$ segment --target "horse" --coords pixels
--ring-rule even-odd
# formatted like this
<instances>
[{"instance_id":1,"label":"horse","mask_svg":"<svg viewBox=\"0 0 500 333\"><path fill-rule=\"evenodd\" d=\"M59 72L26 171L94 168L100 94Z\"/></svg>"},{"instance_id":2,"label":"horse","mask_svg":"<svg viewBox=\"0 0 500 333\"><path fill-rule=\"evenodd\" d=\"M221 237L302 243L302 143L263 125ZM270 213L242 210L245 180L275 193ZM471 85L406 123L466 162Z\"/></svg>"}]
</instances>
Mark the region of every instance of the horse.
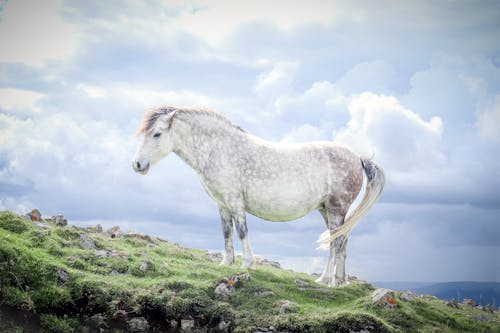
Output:
<instances>
[{"instance_id":1,"label":"horse","mask_svg":"<svg viewBox=\"0 0 500 333\"><path fill-rule=\"evenodd\" d=\"M137 132L143 139L132 161L133 170L145 176L150 167L172 152L176 154L196 172L206 192L218 204L225 248L221 265L230 265L234 263L233 228L237 231L243 250L243 268L255 268L256 262L249 243L246 219L246 212L269 221L289 221L301 218L313 210L319 210L328 229L319 237L320 248L329 249L329 258L325 269L316 282L330 286L342 286L348 283L345 267L347 236L381 194L385 183L384 171L369 159L361 158L343 146L330 142L316 142L291 144L270 142L249 133L233 123L223 115L214 111L166 106L147 110ZM362 188L365 179L365 192L360 202L346 219L348 210Z\"/></svg>"}]
</instances>

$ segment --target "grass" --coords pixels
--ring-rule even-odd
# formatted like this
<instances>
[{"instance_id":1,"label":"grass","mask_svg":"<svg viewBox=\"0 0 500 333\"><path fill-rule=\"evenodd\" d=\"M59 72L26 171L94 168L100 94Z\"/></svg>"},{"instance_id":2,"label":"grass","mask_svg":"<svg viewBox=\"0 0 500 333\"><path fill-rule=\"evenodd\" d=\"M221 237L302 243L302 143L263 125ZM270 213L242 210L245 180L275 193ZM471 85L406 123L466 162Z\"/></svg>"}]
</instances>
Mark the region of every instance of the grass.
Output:
<instances>
[{"instance_id":1,"label":"grass","mask_svg":"<svg viewBox=\"0 0 500 333\"><path fill-rule=\"evenodd\" d=\"M240 270L241 261L230 267L222 267L208 259L206 252L187 248L156 238L137 235L111 238L90 228L62 227L48 224L49 228L40 228L11 212L0 212L0 306L0 332L30 332L37 328L44 332L122 331L134 331L130 319L142 317L148 321L150 332L172 331L171 323L179 325L181 319L194 319L197 327L215 327L222 322L230 322L230 332L252 332L261 327L273 327L277 330L293 332L345 332L365 330L372 332L500 332L499 314L488 314L490 322L478 322L471 318L487 314L480 310L469 308L452 309L439 300L423 297L412 301L400 301L395 309L380 308L371 304L370 294L374 290L371 285L355 282L343 288L327 288L317 285L312 276L262 265L254 270L244 271ZM216 297L214 290L219 280L240 273L249 273L251 278L243 283L226 300ZM86 249L81 239L82 233L92 239L97 249ZM290 303L285 313L279 314L280 306L287 299ZM108 251L109 257L98 257L96 250Z\"/></svg>"}]
</instances>

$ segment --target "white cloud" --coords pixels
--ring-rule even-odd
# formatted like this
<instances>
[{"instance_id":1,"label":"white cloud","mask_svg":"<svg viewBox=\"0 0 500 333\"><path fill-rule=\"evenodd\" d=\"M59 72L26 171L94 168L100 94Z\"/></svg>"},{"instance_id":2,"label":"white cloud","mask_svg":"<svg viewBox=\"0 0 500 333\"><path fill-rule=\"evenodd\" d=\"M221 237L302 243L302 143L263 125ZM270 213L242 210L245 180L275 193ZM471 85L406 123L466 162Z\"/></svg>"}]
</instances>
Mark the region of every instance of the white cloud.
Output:
<instances>
[{"instance_id":1,"label":"white cloud","mask_svg":"<svg viewBox=\"0 0 500 333\"><path fill-rule=\"evenodd\" d=\"M37 105L37 102L46 95L40 93L28 90L17 89L9 88L0 88L0 109L6 109L10 110L21 109L29 109L36 112L40 110Z\"/></svg>"},{"instance_id":2,"label":"white cloud","mask_svg":"<svg viewBox=\"0 0 500 333\"><path fill-rule=\"evenodd\" d=\"M71 56L75 53L77 46L77 36L74 27L63 20L60 15L61 7L61 1L57 0L46 0L33 2L29 0L17 0L7 2L1 13L0 28L0 45L2 45L0 52L0 62L17 63L23 63L35 66L40 66L49 60L53 60L64 59Z\"/></svg>"},{"instance_id":3,"label":"white cloud","mask_svg":"<svg viewBox=\"0 0 500 333\"><path fill-rule=\"evenodd\" d=\"M478 118L476 125L479 131L480 136L487 139L496 139L500 138L500 95L497 95L493 102L484 109L479 113Z\"/></svg>"},{"instance_id":4,"label":"white cloud","mask_svg":"<svg viewBox=\"0 0 500 333\"><path fill-rule=\"evenodd\" d=\"M76 86L76 89L81 91L87 96L91 98L102 98L107 96L107 91L102 87L90 85L82 83L81 83Z\"/></svg>"},{"instance_id":5,"label":"white cloud","mask_svg":"<svg viewBox=\"0 0 500 333\"><path fill-rule=\"evenodd\" d=\"M219 0L215 1L205 0L195 1L193 6L187 7L183 10L177 22L183 29L213 45L221 44L224 40L242 24L258 21L266 21L276 25L279 29L289 30L301 24L312 23L328 24L335 15L337 6L333 3L326 3L322 1L309 1L306 6L303 2L281 0L272 2L260 0L250 2L244 1L231 1Z\"/></svg>"},{"instance_id":6,"label":"white cloud","mask_svg":"<svg viewBox=\"0 0 500 333\"><path fill-rule=\"evenodd\" d=\"M360 154L367 156L374 155L376 160L380 162L384 168L392 173L408 173L421 172L440 165L445 158L440 150L440 143L443 126L440 117L434 117L428 121L423 120L418 114L402 106L395 97L374 94L365 92L352 100L348 107L351 118L346 127L337 132L334 136L334 140L350 147Z\"/></svg>"},{"instance_id":7,"label":"white cloud","mask_svg":"<svg viewBox=\"0 0 500 333\"><path fill-rule=\"evenodd\" d=\"M277 62L271 71L264 73L260 74L257 78L255 89L257 93L268 96L271 95L271 96L283 93L290 89L296 72L298 68L298 64L294 62Z\"/></svg>"}]
</instances>

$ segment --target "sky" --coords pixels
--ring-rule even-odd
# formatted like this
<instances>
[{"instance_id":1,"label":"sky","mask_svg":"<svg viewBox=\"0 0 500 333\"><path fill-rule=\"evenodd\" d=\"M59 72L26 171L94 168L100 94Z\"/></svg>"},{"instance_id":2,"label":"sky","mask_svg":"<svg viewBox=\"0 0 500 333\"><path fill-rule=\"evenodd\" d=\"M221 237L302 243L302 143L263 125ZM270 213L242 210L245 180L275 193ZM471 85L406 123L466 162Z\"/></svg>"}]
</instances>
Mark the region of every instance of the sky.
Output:
<instances>
[{"instance_id":1,"label":"sky","mask_svg":"<svg viewBox=\"0 0 500 333\"><path fill-rule=\"evenodd\" d=\"M277 142L302 142L331 139L364 156L371 156L385 170L387 181L383 195L350 235L347 251L347 273L371 281L500 281L500 41L500 3L493 1L241 1L116 1L0 0L0 209L24 213L36 207L46 216L63 213L73 225L100 224L157 235L190 247L222 251L223 241L217 206L203 190L193 170L172 153L143 176L133 172L130 162L141 140L135 134L144 110L152 106L167 105L210 108L222 113L252 134ZM319 213L313 212L301 219L287 223L273 223L248 216L249 240L255 253L298 271L319 272L325 267L327 252L316 250L316 239L326 229Z\"/></svg>"}]
</instances>

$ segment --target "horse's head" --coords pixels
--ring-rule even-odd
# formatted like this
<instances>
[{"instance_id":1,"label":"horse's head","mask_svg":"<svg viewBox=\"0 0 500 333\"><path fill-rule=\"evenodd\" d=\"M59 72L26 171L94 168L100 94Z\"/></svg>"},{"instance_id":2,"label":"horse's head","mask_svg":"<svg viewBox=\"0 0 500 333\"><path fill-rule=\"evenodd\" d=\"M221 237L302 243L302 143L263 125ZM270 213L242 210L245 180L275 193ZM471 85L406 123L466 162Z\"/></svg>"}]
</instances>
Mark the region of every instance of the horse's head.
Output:
<instances>
[{"instance_id":1,"label":"horse's head","mask_svg":"<svg viewBox=\"0 0 500 333\"><path fill-rule=\"evenodd\" d=\"M139 134L143 135L143 140L132 161L133 170L144 175L148 172L150 166L158 162L167 155L174 150L171 132L171 126L173 118L176 112L175 108L159 108L146 112L142 123L138 131Z\"/></svg>"}]
</instances>

